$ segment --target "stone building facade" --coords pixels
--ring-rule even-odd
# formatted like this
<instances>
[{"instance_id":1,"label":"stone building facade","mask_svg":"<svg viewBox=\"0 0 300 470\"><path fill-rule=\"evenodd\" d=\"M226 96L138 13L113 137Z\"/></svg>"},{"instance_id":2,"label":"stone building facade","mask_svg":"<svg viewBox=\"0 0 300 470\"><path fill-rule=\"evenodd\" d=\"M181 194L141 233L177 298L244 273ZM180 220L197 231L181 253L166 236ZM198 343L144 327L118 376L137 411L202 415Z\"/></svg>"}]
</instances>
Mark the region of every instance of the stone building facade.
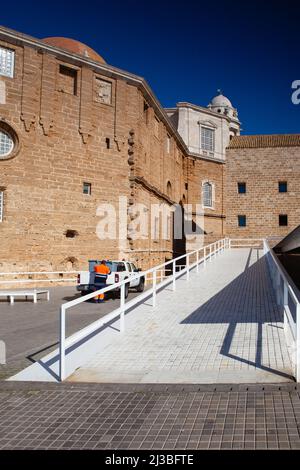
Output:
<instances>
[{"instance_id":1,"label":"stone building facade","mask_svg":"<svg viewBox=\"0 0 300 470\"><path fill-rule=\"evenodd\" d=\"M209 103L207 107L197 106L193 104L184 102L177 103L176 108L166 109L169 118L186 144L189 154L194 157L189 185L189 201L195 208L197 204L198 215L202 216L204 232L208 235L219 234L224 234L224 223L225 217L224 204L225 182L225 171L226 149L232 137L240 134L240 124L237 111L232 105L229 99L218 90L219 94ZM207 197L206 187L210 192L212 197Z\"/></svg>"},{"instance_id":2,"label":"stone building facade","mask_svg":"<svg viewBox=\"0 0 300 470\"><path fill-rule=\"evenodd\" d=\"M235 137L231 140L227 150L225 203L226 209L226 233L236 238L260 238L272 236L283 237L300 224L300 193L299 189L300 175L300 135L277 135L241 136Z\"/></svg>"},{"instance_id":3,"label":"stone building facade","mask_svg":"<svg viewBox=\"0 0 300 470\"><path fill-rule=\"evenodd\" d=\"M131 238L130 227L136 215L132 207L139 203L144 204L149 212L152 204L172 205L197 200L200 194L196 180L200 174L216 174L216 205L222 217L221 195L223 191L222 164L190 154L184 142L144 79L110 66L94 51L77 41L61 38L48 38L42 41L1 27L0 34L0 127L1 141L0 170L1 216L0 231L0 271L6 271L79 269L85 266L88 259L99 258L129 258L144 268L170 258L177 254L172 237L153 239L149 236L144 239ZM106 212L98 207L110 203L116 210L116 234L114 238L98 239L97 228ZM120 197L126 198L128 228L120 237L118 220ZM221 234L222 228L213 222L211 231L217 239Z\"/></svg>"},{"instance_id":4,"label":"stone building facade","mask_svg":"<svg viewBox=\"0 0 300 470\"><path fill-rule=\"evenodd\" d=\"M172 231L173 214L169 214L167 236L163 236L159 213L153 218L152 207L181 207L190 203L194 222L206 241L219 239L226 234L242 234L235 224L236 213L242 212L232 194L232 178L240 179L238 171L246 172L242 153L244 149L231 147L239 139L240 127L237 112L228 99L219 93L206 108L179 102L176 108L164 110L144 78L108 65L101 56L87 46L77 41L64 38L48 38L41 40L1 27L0 32L0 271L61 271L86 268L88 259L103 258L114 259L127 258L144 269L181 254L188 248L184 240L175 240ZM141 215L148 221L145 236L135 237L134 232L140 225ZM112 207L116 217L115 224L107 226L106 221ZM103 237L103 228L111 234L110 229L115 235ZM296 223L296 214L289 219L291 224ZM251 234L257 237L255 227L251 225ZM250 236L249 228L242 233ZM226 223L227 205L229 217ZM228 145L227 163L225 156Z\"/></svg>"}]
</instances>

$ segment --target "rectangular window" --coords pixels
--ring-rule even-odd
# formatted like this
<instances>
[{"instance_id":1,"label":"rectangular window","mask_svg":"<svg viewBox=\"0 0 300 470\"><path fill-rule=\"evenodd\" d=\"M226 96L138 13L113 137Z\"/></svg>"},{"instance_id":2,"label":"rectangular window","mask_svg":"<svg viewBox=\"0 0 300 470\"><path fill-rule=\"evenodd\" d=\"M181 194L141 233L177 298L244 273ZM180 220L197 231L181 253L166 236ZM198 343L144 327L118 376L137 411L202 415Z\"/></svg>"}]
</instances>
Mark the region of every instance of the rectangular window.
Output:
<instances>
[{"instance_id":1,"label":"rectangular window","mask_svg":"<svg viewBox=\"0 0 300 470\"><path fill-rule=\"evenodd\" d=\"M203 207L212 208L213 206L213 188L211 183L209 182L205 182L202 187L202 192L203 192L202 196L203 200Z\"/></svg>"},{"instance_id":2,"label":"rectangular window","mask_svg":"<svg viewBox=\"0 0 300 470\"><path fill-rule=\"evenodd\" d=\"M288 216L285 214L280 214L279 217L279 226L287 226L288 224Z\"/></svg>"},{"instance_id":3,"label":"rectangular window","mask_svg":"<svg viewBox=\"0 0 300 470\"><path fill-rule=\"evenodd\" d=\"M10 77L12 78L14 74L14 51L11 50L6 48L0 47L0 75Z\"/></svg>"},{"instance_id":4,"label":"rectangular window","mask_svg":"<svg viewBox=\"0 0 300 470\"><path fill-rule=\"evenodd\" d=\"M3 215L4 199L4 192L2 191L0 191L0 224L3 220Z\"/></svg>"},{"instance_id":5,"label":"rectangular window","mask_svg":"<svg viewBox=\"0 0 300 470\"><path fill-rule=\"evenodd\" d=\"M58 90L68 94L77 95L77 70L74 69L60 64L59 69L59 73Z\"/></svg>"},{"instance_id":6,"label":"rectangular window","mask_svg":"<svg viewBox=\"0 0 300 470\"><path fill-rule=\"evenodd\" d=\"M285 181L280 181L278 184L278 189L280 193L286 193L287 191L287 182Z\"/></svg>"},{"instance_id":7,"label":"rectangular window","mask_svg":"<svg viewBox=\"0 0 300 470\"><path fill-rule=\"evenodd\" d=\"M242 182L238 182L238 193L241 194L245 194L246 192L246 183Z\"/></svg>"},{"instance_id":8,"label":"rectangular window","mask_svg":"<svg viewBox=\"0 0 300 470\"><path fill-rule=\"evenodd\" d=\"M90 183L84 182L83 185L83 194L90 195L91 195L91 185Z\"/></svg>"},{"instance_id":9,"label":"rectangular window","mask_svg":"<svg viewBox=\"0 0 300 470\"><path fill-rule=\"evenodd\" d=\"M214 152L215 144L214 139L214 131L215 130L204 127L201 127L201 148L204 150L211 151L209 152Z\"/></svg>"},{"instance_id":10,"label":"rectangular window","mask_svg":"<svg viewBox=\"0 0 300 470\"><path fill-rule=\"evenodd\" d=\"M238 226L241 227L246 227L246 215L238 215Z\"/></svg>"}]
</instances>

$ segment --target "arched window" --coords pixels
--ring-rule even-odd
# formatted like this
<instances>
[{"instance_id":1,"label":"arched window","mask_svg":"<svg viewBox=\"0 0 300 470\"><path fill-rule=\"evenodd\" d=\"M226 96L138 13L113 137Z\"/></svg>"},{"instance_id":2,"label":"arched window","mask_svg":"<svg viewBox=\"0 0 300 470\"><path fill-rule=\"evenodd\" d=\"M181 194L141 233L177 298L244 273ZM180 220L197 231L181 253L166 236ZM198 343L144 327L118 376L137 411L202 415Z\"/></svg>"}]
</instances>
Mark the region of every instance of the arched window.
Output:
<instances>
[{"instance_id":1,"label":"arched window","mask_svg":"<svg viewBox=\"0 0 300 470\"><path fill-rule=\"evenodd\" d=\"M1 159L9 156L13 150L14 146L14 143L12 138L9 134L9 133L4 130L0 128L0 157Z\"/></svg>"},{"instance_id":2,"label":"arched window","mask_svg":"<svg viewBox=\"0 0 300 470\"><path fill-rule=\"evenodd\" d=\"M203 207L213 208L213 184L207 181L203 183L202 188L202 195Z\"/></svg>"},{"instance_id":3,"label":"arched window","mask_svg":"<svg viewBox=\"0 0 300 470\"><path fill-rule=\"evenodd\" d=\"M18 139L17 135L13 128L4 121L0 121L0 160L8 159L14 157L17 153L19 148Z\"/></svg>"},{"instance_id":4,"label":"arched window","mask_svg":"<svg viewBox=\"0 0 300 470\"><path fill-rule=\"evenodd\" d=\"M170 182L171 181L168 181L167 186L167 193L168 197L170 197L171 199L172 195L172 186Z\"/></svg>"}]
</instances>

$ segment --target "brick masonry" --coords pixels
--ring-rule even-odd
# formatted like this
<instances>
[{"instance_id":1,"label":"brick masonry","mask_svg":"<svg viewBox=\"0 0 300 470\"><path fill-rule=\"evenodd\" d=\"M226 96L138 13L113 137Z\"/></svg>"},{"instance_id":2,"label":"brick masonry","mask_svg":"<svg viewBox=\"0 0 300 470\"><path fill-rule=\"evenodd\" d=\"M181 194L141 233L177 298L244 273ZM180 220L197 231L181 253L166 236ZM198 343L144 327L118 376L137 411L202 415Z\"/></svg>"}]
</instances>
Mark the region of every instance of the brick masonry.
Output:
<instances>
[{"instance_id":1,"label":"brick masonry","mask_svg":"<svg viewBox=\"0 0 300 470\"><path fill-rule=\"evenodd\" d=\"M216 181L217 218L207 218L208 233L217 239L222 233L222 165L189 158L178 135L166 118L162 119L143 89L116 75L104 76L90 66L26 44L19 40L9 42L0 40L1 46L15 49L15 69L13 78L1 77L0 82L5 84L5 104L0 104L0 121L10 126L16 132L19 147L13 159L1 160L0 186L4 191L4 218L0 228L0 271L53 270L79 269L85 267L89 258L129 258L145 268L173 256L173 240L132 240L129 235L121 245L117 240L100 240L95 233L100 218L96 213L99 204L112 203L118 211L118 196L126 196L130 204L143 203L150 209L150 204L198 202L201 197L199 182L208 175ZM95 98L96 79L102 79L111 83L111 102L105 105ZM83 182L91 183L91 195L83 194ZM74 238L65 237L68 230L77 234Z\"/></svg>"},{"instance_id":2,"label":"brick masonry","mask_svg":"<svg viewBox=\"0 0 300 470\"><path fill-rule=\"evenodd\" d=\"M226 188L225 192L226 206L226 232L229 236L247 238L274 236L283 237L298 225L300 221L299 191L300 169L300 147L277 147L273 148L227 148L226 177ZM286 214L288 218L288 226L279 226L279 214ZM238 227L238 215L246 215L247 221L246 227ZM238 194L238 182L246 182L246 194ZM278 182L287 182L287 193L279 193Z\"/></svg>"}]
</instances>

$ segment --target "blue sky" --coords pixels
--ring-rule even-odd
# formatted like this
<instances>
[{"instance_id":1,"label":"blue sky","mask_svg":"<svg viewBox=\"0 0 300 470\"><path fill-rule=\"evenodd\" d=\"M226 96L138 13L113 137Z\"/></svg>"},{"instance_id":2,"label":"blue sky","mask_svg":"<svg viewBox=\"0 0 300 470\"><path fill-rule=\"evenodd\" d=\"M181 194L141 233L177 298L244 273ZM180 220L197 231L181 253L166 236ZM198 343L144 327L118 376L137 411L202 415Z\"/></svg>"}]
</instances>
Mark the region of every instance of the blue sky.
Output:
<instances>
[{"instance_id":1,"label":"blue sky","mask_svg":"<svg viewBox=\"0 0 300 470\"><path fill-rule=\"evenodd\" d=\"M39 38L50 36L62 36L75 38L89 45L101 54L108 63L145 77L163 106L170 107L180 100L206 106L219 87L237 108L246 134L265 133L300 133L300 105L293 105L291 99L291 83L300 78L300 54L299 39L300 3L289 0L278 3L273 0L244 2L233 0L214 1L138 0L86 0L81 3L69 0L55 1L15 0L12 8L2 9L0 21L3 25Z\"/></svg>"}]
</instances>

